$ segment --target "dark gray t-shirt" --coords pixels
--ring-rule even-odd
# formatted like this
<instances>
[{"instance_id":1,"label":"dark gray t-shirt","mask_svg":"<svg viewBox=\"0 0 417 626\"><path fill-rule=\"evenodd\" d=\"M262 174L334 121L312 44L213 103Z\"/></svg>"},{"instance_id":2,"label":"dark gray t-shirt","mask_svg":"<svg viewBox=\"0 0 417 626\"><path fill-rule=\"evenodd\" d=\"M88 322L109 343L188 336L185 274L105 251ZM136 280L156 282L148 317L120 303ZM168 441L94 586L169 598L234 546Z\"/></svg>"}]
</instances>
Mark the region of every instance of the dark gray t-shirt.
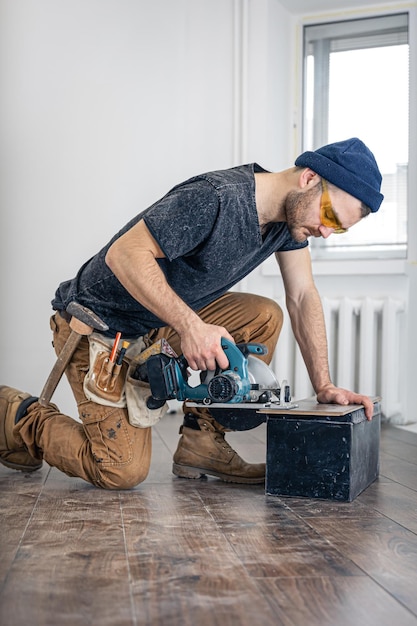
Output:
<instances>
[{"instance_id":1,"label":"dark gray t-shirt","mask_svg":"<svg viewBox=\"0 0 417 626\"><path fill-rule=\"evenodd\" d=\"M193 310L198 310L218 298L248 274L275 251L286 251L305 247L307 242L298 243L293 240L285 223L273 223L263 237L260 231L255 201L255 188L254 173L267 171L255 163L225 170L207 173L190 179L176 186L161 199L133 219L98 253L83 265L74 279L61 283L56 292L52 305L55 310L65 309L72 299L91 309L109 325L109 334L113 335L117 331L128 337L141 336L151 329L166 325L163 321L147 310L126 291L105 263L105 256L111 244L142 218L167 257L157 261L170 286Z\"/></svg>"}]
</instances>

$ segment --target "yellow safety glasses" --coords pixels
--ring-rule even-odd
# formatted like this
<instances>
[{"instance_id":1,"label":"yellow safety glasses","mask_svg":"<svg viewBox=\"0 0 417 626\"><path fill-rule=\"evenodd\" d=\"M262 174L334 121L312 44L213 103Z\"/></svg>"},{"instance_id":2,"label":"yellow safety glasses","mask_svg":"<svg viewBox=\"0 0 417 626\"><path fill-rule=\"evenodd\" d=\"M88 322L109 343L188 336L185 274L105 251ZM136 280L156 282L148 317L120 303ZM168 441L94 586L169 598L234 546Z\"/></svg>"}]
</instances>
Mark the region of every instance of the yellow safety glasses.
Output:
<instances>
[{"instance_id":1,"label":"yellow safety glasses","mask_svg":"<svg viewBox=\"0 0 417 626\"><path fill-rule=\"evenodd\" d=\"M335 234L339 234L346 233L348 229L344 228L341 224L339 219L335 214L333 210L329 194L326 180L321 177L322 193L320 207L320 218L321 224L329 228L333 229Z\"/></svg>"}]
</instances>

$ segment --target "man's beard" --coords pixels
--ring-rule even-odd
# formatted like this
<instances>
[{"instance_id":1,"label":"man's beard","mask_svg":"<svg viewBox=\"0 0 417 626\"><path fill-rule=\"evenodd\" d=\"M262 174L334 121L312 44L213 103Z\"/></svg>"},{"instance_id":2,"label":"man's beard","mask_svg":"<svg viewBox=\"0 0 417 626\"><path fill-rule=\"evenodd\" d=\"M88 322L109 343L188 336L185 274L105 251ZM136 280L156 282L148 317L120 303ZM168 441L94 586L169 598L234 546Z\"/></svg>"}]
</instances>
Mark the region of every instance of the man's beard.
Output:
<instances>
[{"instance_id":1,"label":"man's beard","mask_svg":"<svg viewBox=\"0 0 417 626\"><path fill-rule=\"evenodd\" d=\"M312 234L308 228L309 225L308 214L311 213L310 207L312 203L321 192L321 187L319 182L317 185L305 192L297 191L290 191L287 196L285 205L286 219L288 228L294 240L298 242L304 242Z\"/></svg>"}]
</instances>

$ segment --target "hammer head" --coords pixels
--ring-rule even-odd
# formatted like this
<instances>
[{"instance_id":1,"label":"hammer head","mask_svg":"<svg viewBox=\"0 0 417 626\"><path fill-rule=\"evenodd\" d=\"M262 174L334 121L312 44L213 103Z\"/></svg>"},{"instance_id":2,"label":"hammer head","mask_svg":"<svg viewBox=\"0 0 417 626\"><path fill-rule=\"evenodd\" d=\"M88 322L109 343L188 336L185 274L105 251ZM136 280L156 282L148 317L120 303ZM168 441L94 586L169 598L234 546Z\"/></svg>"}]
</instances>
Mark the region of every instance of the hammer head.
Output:
<instances>
[{"instance_id":1,"label":"hammer head","mask_svg":"<svg viewBox=\"0 0 417 626\"><path fill-rule=\"evenodd\" d=\"M74 301L68 304L67 309L66 309L68 313L78 320L89 326L95 330L104 331L108 330L108 325L98 316L92 311L86 307Z\"/></svg>"}]
</instances>

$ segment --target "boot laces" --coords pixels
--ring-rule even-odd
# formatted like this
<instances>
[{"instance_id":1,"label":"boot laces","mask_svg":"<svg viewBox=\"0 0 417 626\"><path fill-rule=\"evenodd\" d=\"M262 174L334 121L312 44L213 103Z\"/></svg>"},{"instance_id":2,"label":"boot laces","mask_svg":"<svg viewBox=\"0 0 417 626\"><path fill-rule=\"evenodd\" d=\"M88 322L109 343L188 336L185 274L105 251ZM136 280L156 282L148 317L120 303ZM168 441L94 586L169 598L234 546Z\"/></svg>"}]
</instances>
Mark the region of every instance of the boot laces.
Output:
<instances>
[{"instance_id":1,"label":"boot laces","mask_svg":"<svg viewBox=\"0 0 417 626\"><path fill-rule=\"evenodd\" d=\"M214 439L217 443L221 444L222 448L227 451L228 454L235 454L235 452L228 442L225 439L225 433L218 430L214 427ZM203 422L202 426L206 429L204 430L210 431L211 429L206 422Z\"/></svg>"},{"instance_id":2,"label":"boot laces","mask_svg":"<svg viewBox=\"0 0 417 626\"><path fill-rule=\"evenodd\" d=\"M228 451L227 452L230 454L234 454L235 451L233 449L230 445L225 439L225 434L223 433L217 432L219 433L216 433L214 438L216 442L220 443L223 449Z\"/></svg>"}]
</instances>

